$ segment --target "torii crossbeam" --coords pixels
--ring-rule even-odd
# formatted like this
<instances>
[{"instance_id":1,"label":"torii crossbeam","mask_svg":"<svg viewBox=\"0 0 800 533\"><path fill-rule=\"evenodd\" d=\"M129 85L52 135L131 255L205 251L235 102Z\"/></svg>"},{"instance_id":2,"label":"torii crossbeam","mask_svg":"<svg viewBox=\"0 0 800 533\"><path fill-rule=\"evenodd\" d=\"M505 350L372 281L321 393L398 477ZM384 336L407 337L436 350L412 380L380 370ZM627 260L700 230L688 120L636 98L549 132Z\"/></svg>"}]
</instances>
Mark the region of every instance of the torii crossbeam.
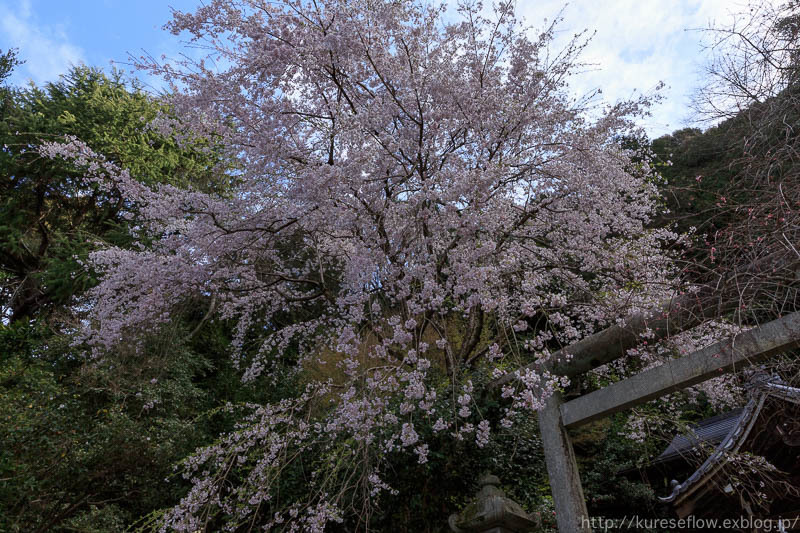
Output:
<instances>
[{"instance_id":1,"label":"torii crossbeam","mask_svg":"<svg viewBox=\"0 0 800 533\"><path fill-rule=\"evenodd\" d=\"M549 398L545 406L539 413L539 423L559 531L563 533L592 533L574 453L567 431L567 427L575 427L715 377L724 372L740 369L774 355L800 346L800 312L796 312L707 347L591 393L565 403L558 393ZM647 326L644 315L628 320L628 328L615 326L583 341L588 346L580 347L578 362L554 367L566 375L575 375L586 366L596 368L598 359L589 362L586 349L599 340L606 346L599 359L605 362L618 358L635 342L635 336ZM700 321L699 315L694 319L684 316L682 320L659 323L655 334L660 338L666 337L669 326L673 326L671 333L687 329ZM615 349L609 349L608 337L614 338ZM573 346L561 351L573 354ZM665 320L655 312L655 320ZM688 312L685 306L678 316Z\"/></svg>"}]
</instances>

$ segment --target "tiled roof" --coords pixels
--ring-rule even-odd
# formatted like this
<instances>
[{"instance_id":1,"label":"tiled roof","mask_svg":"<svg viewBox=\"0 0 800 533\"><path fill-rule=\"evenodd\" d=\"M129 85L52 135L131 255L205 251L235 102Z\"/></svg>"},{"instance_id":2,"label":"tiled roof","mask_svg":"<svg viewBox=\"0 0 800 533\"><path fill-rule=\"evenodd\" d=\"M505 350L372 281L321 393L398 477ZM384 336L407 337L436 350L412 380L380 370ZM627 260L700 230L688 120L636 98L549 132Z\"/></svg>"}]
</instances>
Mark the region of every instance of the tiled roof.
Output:
<instances>
[{"instance_id":1,"label":"tiled roof","mask_svg":"<svg viewBox=\"0 0 800 533\"><path fill-rule=\"evenodd\" d=\"M713 471L726 460L726 452L737 451L749 434L752 424L757 418L767 396L777 397L795 403L800 403L800 389L787 386L778 378L764 378L760 376L750 382L750 399L745 407L703 421L697 425L693 436L679 436L673 439L669 446L655 461L663 462L682 454L687 454L696 449L700 443L714 444L714 440L723 434L714 451L696 471L685 482L674 485L672 493L668 496L659 498L662 502L672 502Z\"/></svg>"},{"instance_id":2,"label":"tiled roof","mask_svg":"<svg viewBox=\"0 0 800 533\"><path fill-rule=\"evenodd\" d=\"M655 460L651 464L666 462L679 457L685 457L697 451L697 447L705 445L715 447L722 442L739 420L743 408L739 408L702 421L695 425L691 426L686 434L676 435L665 450Z\"/></svg>"}]
</instances>

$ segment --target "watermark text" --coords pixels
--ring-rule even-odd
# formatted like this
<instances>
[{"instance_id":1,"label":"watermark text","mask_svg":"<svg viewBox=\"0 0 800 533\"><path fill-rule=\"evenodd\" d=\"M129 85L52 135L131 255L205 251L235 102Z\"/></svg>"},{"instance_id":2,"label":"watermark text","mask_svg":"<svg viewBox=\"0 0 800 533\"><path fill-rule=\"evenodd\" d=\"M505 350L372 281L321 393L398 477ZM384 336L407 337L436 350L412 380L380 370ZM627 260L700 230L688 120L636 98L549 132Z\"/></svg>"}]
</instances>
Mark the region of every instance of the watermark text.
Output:
<instances>
[{"instance_id":1,"label":"watermark text","mask_svg":"<svg viewBox=\"0 0 800 533\"><path fill-rule=\"evenodd\" d=\"M792 531L800 525L800 518L774 519L766 519L748 516L722 519L690 516L683 518L653 518L634 516L619 518L612 518L598 517L582 518L581 524L583 528L589 528L595 532L619 531L629 529L705 530L735 531L740 530L757 530L765 532L777 532Z\"/></svg>"}]
</instances>

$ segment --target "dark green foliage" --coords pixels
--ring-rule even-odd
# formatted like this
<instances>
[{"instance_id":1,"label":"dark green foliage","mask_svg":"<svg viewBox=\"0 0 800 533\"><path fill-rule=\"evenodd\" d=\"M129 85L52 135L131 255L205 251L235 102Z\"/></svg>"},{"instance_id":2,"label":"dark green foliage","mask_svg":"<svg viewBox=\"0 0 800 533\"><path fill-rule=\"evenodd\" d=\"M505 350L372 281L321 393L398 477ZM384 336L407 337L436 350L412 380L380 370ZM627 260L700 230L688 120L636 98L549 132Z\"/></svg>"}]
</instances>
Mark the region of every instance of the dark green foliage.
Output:
<instances>
[{"instance_id":1,"label":"dark green foliage","mask_svg":"<svg viewBox=\"0 0 800 533\"><path fill-rule=\"evenodd\" d=\"M391 459L386 481L400 493L396 496L382 497L381 511L374 516L370 526L377 531L445 533L449 531L446 519L449 515L462 509L472 501L479 488L478 481L483 473L490 472L499 477L506 495L520 504L530 513L538 515L546 531L556 531L555 518L536 415L527 413L509 431L493 426L490 442L483 448L476 447L473 436L459 442L445 432L436 436L431 432L419 435L431 446L427 463L419 465L414 455L402 454ZM649 453L659 448L661 441L643 445L632 441L623 435L625 417L620 415L612 419L596 423L572 432L591 516L621 517L636 509L641 516L668 516L668 510L658 505L652 489L638 478L636 467L642 466ZM486 397L479 400L479 409L489 420L497 420L500 404L496 398ZM444 388L438 391L445 398L448 391ZM354 524L349 528L342 531L354 531Z\"/></svg>"},{"instance_id":2,"label":"dark green foliage","mask_svg":"<svg viewBox=\"0 0 800 533\"><path fill-rule=\"evenodd\" d=\"M17 58L18 50L13 48L8 50L4 53L0 53L0 85L8 78L15 67L23 63Z\"/></svg>"},{"instance_id":3,"label":"dark green foliage","mask_svg":"<svg viewBox=\"0 0 800 533\"><path fill-rule=\"evenodd\" d=\"M634 514L647 517L668 516L665 509L660 507L650 486L637 479L638 475L637 467L643 466L643 462L648 456L646 446L637 443L624 436L625 416L615 416L610 419L592 424L580 430L574 441L576 451L582 458L582 479L590 516L600 516L608 518L620 518Z\"/></svg>"},{"instance_id":4,"label":"dark green foliage","mask_svg":"<svg viewBox=\"0 0 800 533\"><path fill-rule=\"evenodd\" d=\"M36 145L73 134L133 173L136 178L149 185L163 183L207 189L223 187L227 178L221 158L199 138L186 148L148 128L147 123L167 107L136 89L127 87L118 73L109 78L96 69L77 68L59 82L40 88L4 89L0 138L0 300L4 310L0 330L0 532L118 532L153 510L174 504L185 489L179 477L166 482L176 463L232 426L236 418L217 414L226 401L262 401L264 386L235 386L239 376L228 359L228 329L224 323L202 323L205 302L197 302L162 331L155 332L140 354L122 347L105 361L88 361L80 347L71 346L71 335L81 315L70 306L95 280L79 263L101 241L126 246L133 243L120 211L129 209L117 195L103 194L83 181L79 172L65 163L46 160L36 153ZM0 57L1 68L16 62L13 52ZM193 338L188 334L201 324Z\"/></svg>"},{"instance_id":5,"label":"dark green foliage","mask_svg":"<svg viewBox=\"0 0 800 533\"><path fill-rule=\"evenodd\" d=\"M684 233L695 227L699 233L712 233L725 225L728 221L723 218L723 210L719 209L720 196L724 195L737 171L736 161L741 155L740 139L735 139L736 134L741 132L736 123L728 122L703 132L693 128L682 129L652 141L652 149L656 157L657 169L667 182L663 190L669 213L659 224L674 223L679 232Z\"/></svg>"},{"instance_id":6,"label":"dark green foliage","mask_svg":"<svg viewBox=\"0 0 800 533\"><path fill-rule=\"evenodd\" d=\"M444 533L449 531L447 520L450 514L458 512L472 502L479 489L478 481L484 473L490 472L498 476L508 497L520 503L528 512L536 514L543 510L548 510L549 488L535 417L530 417L510 431L502 431L496 428L488 444L482 448L477 447L472 436L467 436L464 441L455 440L446 430L435 436L430 428L419 436L431 447L425 464L419 464L416 455L405 453L391 455L383 479L399 493L395 495L381 495L379 509L370 519L370 530L403 533ZM356 524L344 524L340 531L357 531Z\"/></svg>"},{"instance_id":7,"label":"dark green foliage","mask_svg":"<svg viewBox=\"0 0 800 533\"><path fill-rule=\"evenodd\" d=\"M176 503L187 488L179 476L173 476L173 467L197 448L212 442L220 433L230 431L238 419L236 413L218 409L228 402L267 402L275 399L273 395L286 392L257 383L243 387L229 359L225 324L211 323L201 329L196 338L187 339L186 333L196 325L188 315L152 337L141 354L116 353L111 361L86 364L80 351L69 346L67 337L56 335L38 325L20 322L0 328L0 480L0 532L121 531L144 515Z\"/></svg>"},{"instance_id":8,"label":"dark green foliage","mask_svg":"<svg viewBox=\"0 0 800 533\"><path fill-rule=\"evenodd\" d=\"M790 86L763 102L755 102L747 109L704 132L694 129L684 129L655 140L652 145L660 171L668 181L663 190L670 212L658 224L673 223L680 232L688 232L693 228L691 244L684 252L682 267L686 281L712 284L721 278L737 276L737 296L744 304L732 319L754 324L800 309L800 299L797 280L798 204L800 200L800 175L798 171L798 126L800 122L800 88Z\"/></svg>"},{"instance_id":9,"label":"dark green foliage","mask_svg":"<svg viewBox=\"0 0 800 533\"><path fill-rule=\"evenodd\" d=\"M62 161L54 161L40 156L36 147L43 142L63 141L66 136L74 136L122 167L127 168L136 179L148 185L164 183L185 187L190 185L204 189L224 187L227 177L220 159L206 141L197 140L185 147L151 129L147 124L160 113L169 113L168 108L139 90L135 85L129 88L117 72L110 77L95 69L78 67L56 83L9 92L0 119L0 289L7 319L13 321L34 318L58 305L70 303L71 296L93 284L94 280L78 263L100 241L125 246L130 240L120 214L132 208L116 193L104 193L82 179L81 172Z\"/></svg>"}]
</instances>

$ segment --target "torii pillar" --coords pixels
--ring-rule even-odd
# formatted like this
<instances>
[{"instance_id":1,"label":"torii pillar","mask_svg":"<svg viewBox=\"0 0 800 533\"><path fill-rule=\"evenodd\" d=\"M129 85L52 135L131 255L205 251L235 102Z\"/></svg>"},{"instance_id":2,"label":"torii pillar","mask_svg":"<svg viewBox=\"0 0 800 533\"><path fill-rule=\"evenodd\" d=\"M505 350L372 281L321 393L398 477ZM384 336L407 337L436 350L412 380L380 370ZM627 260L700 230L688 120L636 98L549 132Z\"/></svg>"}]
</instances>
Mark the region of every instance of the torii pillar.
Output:
<instances>
[{"instance_id":1,"label":"torii pillar","mask_svg":"<svg viewBox=\"0 0 800 533\"><path fill-rule=\"evenodd\" d=\"M557 525L560 532L592 533L587 509L579 475L577 463L573 447L562 418L561 409L563 402L561 394L556 391L546 402L544 407L539 411L539 425L548 475L555 507Z\"/></svg>"}]
</instances>

